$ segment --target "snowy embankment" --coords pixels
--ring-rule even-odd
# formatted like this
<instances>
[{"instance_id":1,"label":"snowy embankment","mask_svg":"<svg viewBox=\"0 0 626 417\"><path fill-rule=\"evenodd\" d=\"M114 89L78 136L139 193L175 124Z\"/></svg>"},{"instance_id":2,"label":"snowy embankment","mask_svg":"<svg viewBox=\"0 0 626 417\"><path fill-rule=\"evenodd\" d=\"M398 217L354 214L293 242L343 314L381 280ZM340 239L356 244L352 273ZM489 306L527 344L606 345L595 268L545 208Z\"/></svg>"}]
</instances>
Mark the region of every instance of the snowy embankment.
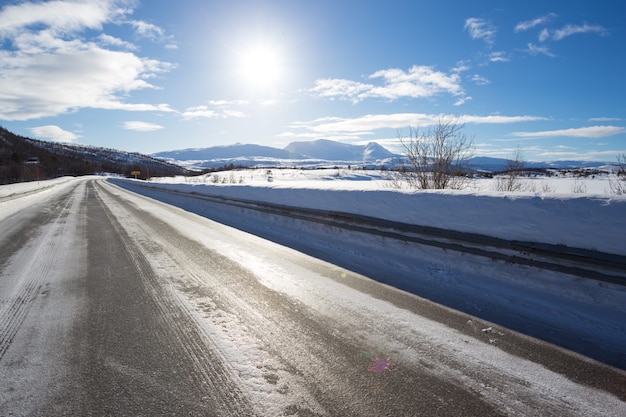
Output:
<instances>
[{"instance_id":1,"label":"snowy embankment","mask_svg":"<svg viewBox=\"0 0 626 417\"><path fill-rule=\"evenodd\" d=\"M9 184L0 186L0 201L42 191L43 190L77 179L74 177L61 177L50 180L25 182Z\"/></svg>"},{"instance_id":2,"label":"snowy embankment","mask_svg":"<svg viewBox=\"0 0 626 417\"><path fill-rule=\"evenodd\" d=\"M494 191L494 180L474 180L466 190L422 191L398 190L390 187L390 182L381 177L380 172L339 170L273 170L270 176L267 170L249 170L221 173L192 178L163 178L152 180L150 184L172 190L266 202L290 206L351 213L406 223L481 234L505 239L556 244L622 255L626 255L624 236L626 229L626 196L618 196L610 193L609 178L601 177L590 179L567 178L525 179L525 188L542 191L508 193Z\"/></svg>"}]
</instances>

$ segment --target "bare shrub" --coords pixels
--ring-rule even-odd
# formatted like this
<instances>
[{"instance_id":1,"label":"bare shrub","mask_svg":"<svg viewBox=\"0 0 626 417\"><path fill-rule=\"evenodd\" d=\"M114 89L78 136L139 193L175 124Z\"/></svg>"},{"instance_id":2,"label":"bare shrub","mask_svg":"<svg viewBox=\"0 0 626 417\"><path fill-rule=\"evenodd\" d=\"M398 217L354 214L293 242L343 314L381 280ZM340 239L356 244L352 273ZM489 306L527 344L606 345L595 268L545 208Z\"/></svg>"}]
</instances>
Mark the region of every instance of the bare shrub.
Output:
<instances>
[{"instance_id":1,"label":"bare shrub","mask_svg":"<svg viewBox=\"0 0 626 417\"><path fill-rule=\"evenodd\" d=\"M405 184L410 188L419 189L462 189L468 179L469 168L469 162L474 153L474 141L463 133L464 124L459 123L458 118L448 118L440 117L435 125L422 130L409 128L408 138L399 134L399 139L404 149L408 164L401 166L394 172L392 182L400 188Z\"/></svg>"},{"instance_id":2,"label":"bare shrub","mask_svg":"<svg viewBox=\"0 0 626 417\"><path fill-rule=\"evenodd\" d=\"M582 179L578 178L575 178L570 187L572 193L581 194L583 194L587 192L587 187L585 183Z\"/></svg>"},{"instance_id":3,"label":"bare shrub","mask_svg":"<svg viewBox=\"0 0 626 417\"><path fill-rule=\"evenodd\" d=\"M553 186L547 182L542 182L542 193L553 193L555 190Z\"/></svg>"},{"instance_id":4,"label":"bare shrub","mask_svg":"<svg viewBox=\"0 0 626 417\"><path fill-rule=\"evenodd\" d=\"M626 154L620 154L617 159L617 168L616 175L615 179L610 179L609 184L610 188L613 193L619 195L626 195Z\"/></svg>"},{"instance_id":5,"label":"bare shrub","mask_svg":"<svg viewBox=\"0 0 626 417\"><path fill-rule=\"evenodd\" d=\"M513 192L524 191L525 186L521 179L524 173L525 161L523 153L521 149L517 147L513 154L512 158L507 160L507 163L505 168L504 175L498 177L495 186L497 191Z\"/></svg>"}]
</instances>

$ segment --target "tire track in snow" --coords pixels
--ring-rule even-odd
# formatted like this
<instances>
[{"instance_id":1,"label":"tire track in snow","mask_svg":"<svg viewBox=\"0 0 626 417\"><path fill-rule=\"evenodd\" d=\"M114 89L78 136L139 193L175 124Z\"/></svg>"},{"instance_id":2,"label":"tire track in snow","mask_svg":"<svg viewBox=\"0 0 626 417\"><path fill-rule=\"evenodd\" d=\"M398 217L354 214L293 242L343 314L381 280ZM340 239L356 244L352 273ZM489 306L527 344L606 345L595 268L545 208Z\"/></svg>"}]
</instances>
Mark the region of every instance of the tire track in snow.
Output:
<instances>
[{"instance_id":1,"label":"tire track in snow","mask_svg":"<svg viewBox=\"0 0 626 417\"><path fill-rule=\"evenodd\" d=\"M10 294L4 296L0 305L0 362L10 346L13 339L19 330L33 302L40 291L45 280L54 263L53 261L58 255L58 241L53 237L61 232L64 226L67 215L73 210L75 205L80 203L80 199L76 198L76 187L74 187L69 198L63 201L64 197L58 200L62 202L58 214L48 224L41 227L41 232L37 234L12 258L0 275L12 280L14 286Z\"/></svg>"}]
</instances>

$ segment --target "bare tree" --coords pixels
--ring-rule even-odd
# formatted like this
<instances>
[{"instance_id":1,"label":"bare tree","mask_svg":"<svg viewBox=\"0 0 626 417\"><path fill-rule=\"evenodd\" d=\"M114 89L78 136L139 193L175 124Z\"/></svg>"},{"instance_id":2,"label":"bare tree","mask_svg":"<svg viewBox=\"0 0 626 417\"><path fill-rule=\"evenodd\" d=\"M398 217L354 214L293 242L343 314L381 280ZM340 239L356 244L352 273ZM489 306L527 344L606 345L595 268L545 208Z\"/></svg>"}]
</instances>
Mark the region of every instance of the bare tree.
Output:
<instances>
[{"instance_id":1,"label":"bare tree","mask_svg":"<svg viewBox=\"0 0 626 417\"><path fill-rule=\"evenodd\" d=\"M520 147L517 147L514 152L512 158L507 160L505 171L503 176L498 177L496 184L496 191L506 191L510 192L517 191L522 191L524 185L520 178L522 176L525 166L525 159L522 151Z\"/></svg>"},{"instance_id":2,"label":"bare tree","mask_svg":"<svg viewBox=\"0 0 626 417\"><path fill-rule=\"evenodd\" d=\"M613 193L619 195L626 195L626 154L622 154L617 157L617 165L616 178L609 181L609 185Z\"/></svg>"},{"instance_id":3,"label":"bare tree","mask_svg":"<svg viewBox=\"0 0 626 417\"><path fill-rule=\"evenodd\" d=\"M440 117L436 124L422 130L410 128L408 138L399 134L399 139L404 149L408 164L400 167L394 180L395 184L406 183L410 188L425 189L461 189L466 182L469 171L469 163L474 154L474 141L463 133L464 124L460 123L458 118Z\"/></svg>"}]
</instances>

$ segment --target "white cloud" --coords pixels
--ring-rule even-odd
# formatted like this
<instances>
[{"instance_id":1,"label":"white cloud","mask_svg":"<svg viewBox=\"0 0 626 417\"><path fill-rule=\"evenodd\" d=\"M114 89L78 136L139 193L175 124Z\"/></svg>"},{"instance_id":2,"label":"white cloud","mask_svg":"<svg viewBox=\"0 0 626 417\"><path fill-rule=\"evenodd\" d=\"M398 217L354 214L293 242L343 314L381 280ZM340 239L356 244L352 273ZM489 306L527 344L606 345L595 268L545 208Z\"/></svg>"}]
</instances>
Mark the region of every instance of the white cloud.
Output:
<instances>
[{"instance_id":1,"label":"white cloud","mask_svg":"<svg viewBox=\"0 0 626 417\"><path fill-rule=\"evenodd\" d=\"M138 48L134 44L112 36L102 33L104 34L98 35L98 39L103 46L113 46L122 48L130 50L135 50Z\"/></svg>"},{"instance_id":2,"label":"white cloud","mask_svg":"<svg viewBox=\"0 0 626 417\"><path fill-rule=\"evenodd\" d=\"M500 52L492 52L489 56L489 61L492 62L509 62L510 60L506 53L507 52L498 51Z\"/></svg>"},{"instance_id":3,"label":"white cloud","mask_svg":"<svg viewBox=\"0 0 626 417\"><path fill-rule=\"evenodd\" d=\"M127 121L122 123L122 127L127 130L130 130L144 132L149 132L159 130L165 128L160 125L147 122L139 121Z\"/></svg>"},{"instance_id":4,"label":"white cloud","mask_svg":"<svg viewBox=\"0 0 626 417\"><path fill-rule=\"evenodd\" d=\"M558 15L554 13L550 13L527 21L519 22L514 29L515 32L525 31L540 25L542 25L548 22Z\"/></svg>"},{"instance_id":5,"label":"white cloud","mask_svg":"<svg viewBox=\"0 0 626 417\"><path fill-rule=\"evenodd\" d=\"M135 29L135 33L139 36L160 43L164 43L166 49L178 49L178 47L172 36L168 36L162 28L153 24L142 21L133 20L126 22L130 25Z\"/></svg>"},{"instance_id":6,"label":"white cloud","mask_svg":"<svg viewBox=\"0 0 626 417\"><path fill-rule=\"evenodd\" d=\"M367 97L367 92L372 90L374 86L370 84L366 84L354 81L342 79L319 79L315 81L315 86L308 91L319 97L335 99L333 98L347 99L358 102Z\"/></svg>"},{"instance_id":7,"label":"white cloud","mask_svg":"<svg viewBox=\"0 0 626 417\"><path fill-rule=\"evenodd\" d=\"M590 118L589 121L601 122L614 121L619 121L623 120L622 118L614 117L597 117L595 118Z\"/></svg>"},{"instance_id":8,"label":"white cloud","mask_svg":"<svg viewBox=\"0 0 626 417\"><path fill-rule=\"evenodd\" d=\"M533 55L537 55L542 54L551 57L555 57L555 55L554 54L550 52L549 48L545 46L538 46L532 43L528 43L526 51L530 54Z\"/></svg>"},{"instance_id":9,"label":"white cloud","mask_svg":"<svg viewBox=\"0 0 626 417\"><path fill-rule=\"evenodd\" d=\"M249 101L243 100L212 100L208 101L209 105L217 107L223 107L238 106L247 105Z\"/></svg>"},{"instance_id":10,"label":"white cloud","mask_svg":"<svg viewBox=\"0 0 626 417\"><path fill-rule=\"evenodd\" d=\"M54 125L46 125L37 127L29 128L32 134L38 137L50 139L57 142L63 142L67 143L74 142L79 136L69 131L64 130L58 126Z\"/></svg>"},{"instance_id":11,"label":"white cloud","mask_svg":"<svg viewBox=\"0 0 626 417\"><path fill-rule=\"evenodd\" d=\"M237 118L241 118L245 117L245 113L241 111L226 109L222 111L222 117L225 118L233 118L233 117Z\"/></svg>"},{"instance_id":12,"label":"white cloud","mask_svg":"<svg viewBox=\"0 0 626 417\"><path fill-rule=\"evenodd\" d=\"M625 132L626 130L624 127L612 126L589 126L591 127L575 128L548 131L530 132L515 132L511 134L518 137L567 137L590 138L599 138L617 135Z\"/></svg>"},{"instance_id":13,"label":"white cloud","mask_svg":"<svg viewBox=\"0 0 626 417\"><path fill-rule=\"evenodd\" d=\"M544 28L540 33L538 38L540 42L544 42L549 39L550 35L550 34L549 30Z\"/></svg>"},{"instance_id":14,"label":"white cloud","mask_svg":"<svg viewBox=\"0 0 626 417\"><path fill-rule=\"evenodd\" d=\"M110 50L106 46L122 47L128 50L135 49L132 44L102 32L105 23L123 24L126 15L133 12L124 6L127 2L113 1L84 2L59 0L50 2L34 3L28 2L0 9L0 42L10 43L12 48L0 52L0 120L26 120L56 115L84 108L113 109L133 111L173 111L165 104L127 103L129 94L136 90L157 87L147 81L176 67L172 64L147 58L141 58L130 52ZM86 37L86 30L98 32L90 39Z\"/></svg>"},{"instance_id":15,"label":"white cloud","mask_svg":"<svg viewBox=\"0 0 626 417\"><path fill-rule=\"evenodd\" d=\"M590 25L586 24L580 25L573 25L569 24L558 30L554 31L553 39L558 41L575 34L586 33L597 33L605 36L608 32L604 27L597 25Z\"/></svg>"},{"instance_id":16,"label":"white cloud","mask_svg":"<svg viewBox=\"0 0 626 417\"><path fill-rule=\"evenodd\" d=\"M459 61L457 64L457 66L451 69L453 70L450 70L454 73L459 73L467 71L471 68L470 67L468 64L468 61Z\"/></svg>"},{"instance_id":17,"label":"white cloud","mask_svg":"<svg viewBox=\"0 0 626 417\"><path fill-rule=\"evenodd\" d=\"M202 118L217 118L217 112L208 108L209 106L201 105L199 106L195 106L187 108L182 114L183 119L188 120Z\"/></svg>"},{"instance_id":18,"label":"white cloud","mask_svg":"<svg viewBox=\"0 0 626 417\"><path fill-rule=\"evenodd\" d=\"M164 31L159 27L153 24L141 21L132 20L128 23L133 26L137 34L143 37L154 39L156 40L164 38Z\"/></svg>"},{"instance_id":19,"label":"white cloud","mask_svg":"<svg viewBox=\"0 0 626 417\"><path fill-rule=\"evenodd\" d=\"M485 116L467 115L463 115L458 118L461 123L484 124L504 124L526 122L545 120L547 119L543 117L525 115L521 116L509 116L495 115Z\"/></svg>"},{"instance_id":20,"label":"white cloud","mask_svg":"<svg viewBox=\"0 0 626 417\"><path fill-rule=\"evenodd\" d=\"M382 98L390 100L395 100L403 97L416 98L430 97L445 92L458 96L463 94L463 90L460 84L460 77L457 71L449 75L439 71L435 71L431 66L413 66L406 72L400 69L391 69L381 70L371 74L368 78L374 80L379 79L383 81L382 85L378 85L343 79L316 79L315 86L308 91L317 97L348 100L356 103L368 98Z\"/></svg>"},{"instance_id":21,"label":"white cloud","mask_svg":"<svg viewBox=\"0 0 626 417\"><path fill-rule=\"evenodd\" d=\"M460 98L455 102L452 104L455 106L460 106L466 103L467 101L472 100L472 97L470 96L464 96Z\"/></svg>"},{"instance_id":22,"label":"white cloud","mask_svg":"<svg viewBox=\"0 0 626 417\"><path fill-rule=\"evenodd\" d=\"M37 25L43 25L52 29L56 32L73 32L87 29L100 30L105 22L125 14L125 10L117 7L112 1L85 2L60 0L47 2L26 2L15 5L5 6L0 12L0 37L10 36L22 32L25 28Z\"/></svg>"},{"instance_id":23,"label":"white cloud","mask_svg":"<svg viewBox=\"0 0 626 417\"><path fill-rule=\"evenodd\" d=\"M332 117L322 118L306 122L293 123L290 127L293 129L302 129L322 136L330 134L342 134L358 132L361 134L375 130L384 129L402 129L409 126L414 127L423 127L436 124L442 117L447 118L456 118L455 116L449 115L433 114L411 113L394 113L392 114L381 114L367 115L355 118L344 118ZM542 120L545 118L534 116L506 116L496 115L486 116L464 115L458 117L459 123L484 124L500 124L515 123Z\"/></svg>"},{"instance_id":24,"label":"white cloud","mask_svg":"<svg viewBox=\"0 0 626 417\"><path fill-rule=\"evenodd\" d=\"M189 120L205 118L210 119L214 119L218 118L222 119L231 118L241 118L245 117L245 113L238 110L232 110L229 106L238 105L244 105L249 102L242 100L229 101L223 100L210 100L209 104L212 108L206 105L193 106L186 109L182 114L183 120Z\"/></svg>"},{"instance_id":25,"label":"white cloud","mask_svg":"<svg viewBox=\"0 0 626 417\"><path fill-rule=\"evenodd\" d=\"M486 85L490 83L490 80L486 79L486 78L478 74L474 74L471 78L471 79L475 84L480 85Z\"/></svg>"},{"instance_id":26,"label":"white cloud","mask_svg":"<svg viewBox=\"0 0 626 417\"><path fill-rule=\"evenodd\" d=\"M497 31L495 27L491 23L484 19L478 18L468 18L465 22L464 28L468 31L472 39L480 39L489 44L493 44L495 40L495 35Z\"/></svg>"}]
</instances>

